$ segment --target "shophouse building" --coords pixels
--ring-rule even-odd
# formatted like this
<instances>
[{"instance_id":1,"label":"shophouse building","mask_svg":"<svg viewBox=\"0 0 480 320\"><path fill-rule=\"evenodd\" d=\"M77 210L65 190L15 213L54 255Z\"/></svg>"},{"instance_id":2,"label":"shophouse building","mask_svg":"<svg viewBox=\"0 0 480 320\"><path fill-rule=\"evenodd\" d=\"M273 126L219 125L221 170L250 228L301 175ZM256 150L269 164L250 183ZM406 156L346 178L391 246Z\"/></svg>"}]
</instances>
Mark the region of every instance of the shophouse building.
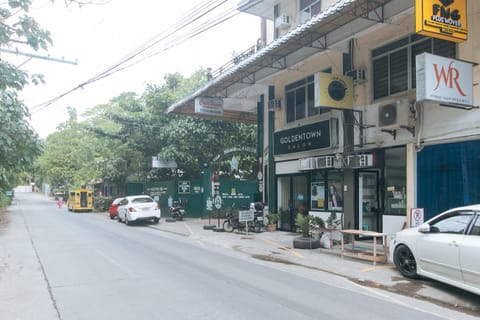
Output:
<instances>
[{"instance_id":1,"label":"shophouse building","mask_svg":"<svg viewBox=\"0 0 480 320\"><path fill-rule=\"evenodd\" d=\"M424 220L450 207L480 202L480 95L478 83L480 76L480 2L472 0L243 0L237 5L240 10L266 19L257 47L220 73L214 73L208 84L170 107L168 112L257 124L259 128L259 187L270 210L283 212L282 229L292 229L295 216L299 211L326 217L333 211L338 215L342 228L369 230L390 233L400 230L404 225L417 223L421 216L411 217L412 209L423 208ZM199 98L209 98L211 103L202 103Z\"/></svg>"}]
</instances>

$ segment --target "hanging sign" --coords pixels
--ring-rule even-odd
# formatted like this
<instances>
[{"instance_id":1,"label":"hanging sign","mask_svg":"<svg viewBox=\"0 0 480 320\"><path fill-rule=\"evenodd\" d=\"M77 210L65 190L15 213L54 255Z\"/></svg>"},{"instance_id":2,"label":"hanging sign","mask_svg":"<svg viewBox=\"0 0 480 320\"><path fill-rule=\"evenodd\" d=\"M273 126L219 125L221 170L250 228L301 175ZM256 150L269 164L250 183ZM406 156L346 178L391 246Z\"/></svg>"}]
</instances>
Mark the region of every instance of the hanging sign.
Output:
<instances>
[{"instance_id":1,"label":"hanging sign","mask_svg":"<svg viewBox=\"0 0 480 320\"><path fill-rule=\"evenodd\" d=\"M449 104L471 106L473 105L473 64L471 63L443 57L427 53L424 53L416 56L416 78L417 90L416 88L417 101L435 101L440 103Z\"/></svg>"},{"instance_id":2,"label":"hanging sign","mask_svg":"<svg viewBox=\"0 0 480 320\"><path fill-rule=\"evenodd\" d=\"M209 97L199 97L195 98L195 113L200 114L202 114L214 116L222 116L224 111L223 106L223 99L219 98Z\"/></svg>"},{"instance_id":3,"label":"hanging sign","mask_svg":"<svg viewBox=\"0 0 480 320\"><path fill-rule=\"evenodd\" d=\"M335 74L327 73L323 73L321 72L317 74L319 78L319 107L329 107L347 109L353 109L353 79L352 77Z\"/></svg>"},{"instance_id":4,"label":"hanging sign","mask_svg":"<svg viewBox=\"0 0 480 320\"><path fill-rule=\"evenodd\" d=\"M467 0L416 0L415 4L416 20L416 32L420 34L454 42L462 42L468 39L467 18Z\"/></svg>"}]
</instances>

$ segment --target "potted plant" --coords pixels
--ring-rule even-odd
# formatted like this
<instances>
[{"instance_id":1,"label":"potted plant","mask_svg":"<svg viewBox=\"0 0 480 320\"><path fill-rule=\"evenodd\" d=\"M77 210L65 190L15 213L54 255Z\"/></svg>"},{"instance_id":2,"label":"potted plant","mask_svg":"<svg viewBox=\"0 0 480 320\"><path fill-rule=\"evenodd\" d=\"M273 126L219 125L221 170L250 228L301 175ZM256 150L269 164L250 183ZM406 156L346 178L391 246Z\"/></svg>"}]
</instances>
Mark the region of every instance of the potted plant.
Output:
<instances>
[{"instance_id":1,"label":"potted plant","mask_svg":"<svg viewBox=\"0 0 480 320\"><path fill-rule=\"evenodd\" d=\"M267 221L266 230L271 232L276 231L277 224L279 219L279 217L278 213L274 213L272 212L267 214Z\"/></svg>"},{"instance_id":2,"label":"potted plant","mask_svg":"<svg viewBox=\"0 0 480 320\"><path fill-rule=\"evenodd\" d=\"M320 240L313 238L310 232L310 227L311 221L313 217L309 215L297 214L296 221L295 219L295 224L297 228L297 232L301 233L301 236L294 238L293 243L293 248L304 249L315 249L320 247Z\"/></svg>"}]
</instances>

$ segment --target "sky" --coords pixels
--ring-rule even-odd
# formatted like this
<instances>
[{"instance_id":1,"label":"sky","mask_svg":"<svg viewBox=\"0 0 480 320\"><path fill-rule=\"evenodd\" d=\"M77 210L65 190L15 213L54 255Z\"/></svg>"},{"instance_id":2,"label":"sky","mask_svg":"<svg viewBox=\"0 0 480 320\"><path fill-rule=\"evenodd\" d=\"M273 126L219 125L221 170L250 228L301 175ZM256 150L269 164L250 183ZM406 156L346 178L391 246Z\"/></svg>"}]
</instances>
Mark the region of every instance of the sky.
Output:
<instances>
[{"instance_id":1,"label":"sky","mask_svg":"<svg viewBox=\"0 0 480 320\"><path fill-rule=\"evenodd\" d=\"M216 69L229 61L233 52L241 52L254 45L260 34L260 18L243 13L184 42L173 47L167 45L167 40L182 34L178 32L173 36L152 46L148 53L154 53L152 57L143 60L129 68L87 85L67 95L46 107L44 103L65 93L76 87L130 55L156 36L164 35L189 12L199 12L199 5L206 2L224 2L217 0L195 0L173 1L147 0L93 0L104 4L82 6L65 4L64 0L56 0L52 5L51 0L34 0L29 13L37 20L42 28L50 31L54 45L47 51L20 50L70 62L77 62L77 65L11 55L1 56L30 73L43 74L46 83L36 86L30 85L20 93L20 97L29 108L32 115L31 124L41 138L45 138L56 130L57 126L68 119L67 107L74 107L79 115L88 109L104 103L124 92L131 91L142 94L148 84L163 84L164 74L178 72L187 77L200 68L209 68ZM230 0L218 7L213 15L205 16L201 22L216 20L217 16L225 16L225 10L236 7L240 0ZM137 57L145 58L145 54Z\"/></svg>"}]
</instances>

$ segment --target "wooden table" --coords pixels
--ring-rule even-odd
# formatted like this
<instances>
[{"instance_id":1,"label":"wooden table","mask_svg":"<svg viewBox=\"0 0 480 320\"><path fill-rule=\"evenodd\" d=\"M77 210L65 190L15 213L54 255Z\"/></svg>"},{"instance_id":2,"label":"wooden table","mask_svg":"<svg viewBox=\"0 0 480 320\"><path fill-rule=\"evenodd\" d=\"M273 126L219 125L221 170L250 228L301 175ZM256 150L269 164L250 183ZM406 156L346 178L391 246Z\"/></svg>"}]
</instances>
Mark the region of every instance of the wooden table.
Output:
<instances>
[{"instance_id":1,"label":"wooden table","mask_svg":"<svg viewBox=\"0 0 480 320\"><path fill-rule=\"evenodd\" d=\"M344 238L342 234L341 241L341 257L347 256L373 261L373 265L375 266L377 261L387 263L388 258L387 241L387 234L370 231L359 230L353 229L347 229L339 231L343 234L350 235L352 247L351 249L346 249L344 243ZM372 252L367 251L363 250L355 250L355 236L364 236L373 238L373 245ZM382 238L383 254L379 254L377 251L377 238Z\"/></svg>"}]
</instances>

